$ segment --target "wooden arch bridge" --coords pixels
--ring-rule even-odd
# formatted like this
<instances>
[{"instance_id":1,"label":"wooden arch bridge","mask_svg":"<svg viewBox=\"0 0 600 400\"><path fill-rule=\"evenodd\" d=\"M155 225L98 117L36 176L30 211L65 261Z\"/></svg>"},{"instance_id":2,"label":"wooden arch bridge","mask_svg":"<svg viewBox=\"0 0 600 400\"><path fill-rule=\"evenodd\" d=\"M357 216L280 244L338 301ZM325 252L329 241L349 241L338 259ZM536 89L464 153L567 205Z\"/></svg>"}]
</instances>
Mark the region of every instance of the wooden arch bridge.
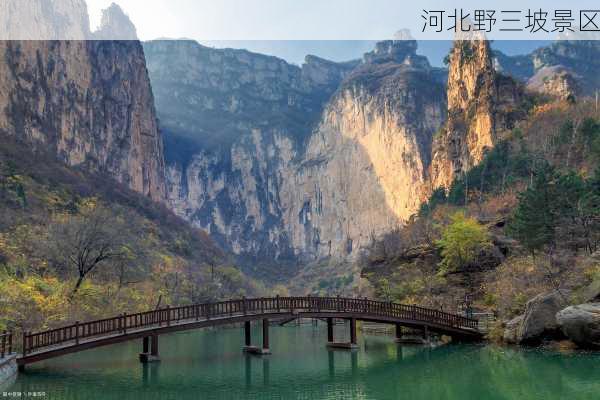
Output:
<instances>
[{"instance_id":1,"label":"wooden arch bridge","mask_svg":"<svg viewBox=\"0 0 600 400\"><path fill-rule=\"evenodd\" d=\"M458 315L416 306L354 298L332 297L274 297L268 298L243 299L166 308L133 314L124 314L111 318L74 324L41 332L24 332L22 336L22 353L16 359L21 370L25 365L75 352L142 338L141 362L158 361L158 339L159 335L201 328L240 323L244 323L245 333L245 351L261 354L269 354L269 320L287 321L300 318L316 318L326 320L328 329L328 345L333 347L356 348L356 320L396 325L396 337L400 337L402 327L420 329L426 334L430 332L447 335L460 340L480 340L483 335L478 329L478 321ZM333 340L333 319L350 320L350 342L341 344ZM262 346L252 346L250 324L254 320L262 320Z\"/></svg>"}]
</instances>

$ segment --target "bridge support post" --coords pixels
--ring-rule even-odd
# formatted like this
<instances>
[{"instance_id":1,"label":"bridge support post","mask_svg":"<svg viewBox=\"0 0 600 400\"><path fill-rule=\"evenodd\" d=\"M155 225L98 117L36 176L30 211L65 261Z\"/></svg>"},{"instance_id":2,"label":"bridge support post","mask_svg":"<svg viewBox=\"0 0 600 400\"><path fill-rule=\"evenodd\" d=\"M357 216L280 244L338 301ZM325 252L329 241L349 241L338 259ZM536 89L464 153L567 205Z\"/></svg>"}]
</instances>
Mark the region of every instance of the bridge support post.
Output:
<instances>
[{"instance_id":1,"label":"bridge support post","mask_svg":"<svg viewBox=\"0 0 600 400\"><path fill-rule=\"evenodd\" d=\"M246 347L250 347L251 345L251 326L250 321L245 321L244 325L245 339L245 345Z\"/></svg>"},{"instance_id":2,"label":"bridge support post","mask_svg":"<svg viewBox=\"0 0 600 400\"><path fill-rule=\"evenodd\" d=\"M271 354L269 346L269 320L266 318L262 320L262 342L263 340L262 347L254 346L251 345L251 339L250 322L246 321L244 326L245 332L245 345L243 349L243 352L258 355L267 355Z\"/></svg>"},{"instance_id":3,"label":"bridge support post","mask_svg":"<svg viewBox=\"0 0 600 400\"><path fill-rule=\"evenodd\" d=\"M395 326L395 341L396 343L400 343L403 341L402 332L402 327L400 324L396 323Z\"/></svg>"},{"instance_id":4,"label":"bridge support post","mask_svg":"<svg viewBox=\"0 0 600 400\"><path fill-rule=\"evenodd\" d=\"M355 318L351 318L350 321L350 342L352 345L356 345L357 344L356 329L356 320Z\"/></svg>"},{"instance_id":5,"label":"bridge support post","mask_svg":"<svg viewBox=\"0 0 600 400\"><path fill-rule=\"evenodd\" d=\"M158 344L158 335L154 334L155 335L144 337L142 341L143 352L139 354L140 362L144 363L148 363L160 361L159 355Z\"/></svg>"},{"instance_id":6,"label":"bridge support post","mask_svg":"<svg viewBox=\"0 0 600 400\"><path fill-rule=\"evenodd\" d=\"M263 335L263 351L267 351L270 352L269 339L269 320L267 319L263 319L262 323Z\"/></svg>"},{"instance_id":7,"label":"bridge support post","mask_svg":"<svg viewBox=\"0 0 600 400\"><path fill-rule=\"evenodd\" d=\"M328 318L328 339L327 347L335 349L342 349L353 350L358 349L356 331L356 318L350 318L350 342L337 342L333 341L333 321L329 321L332 318Z\"/></svg>"}]
</instances>

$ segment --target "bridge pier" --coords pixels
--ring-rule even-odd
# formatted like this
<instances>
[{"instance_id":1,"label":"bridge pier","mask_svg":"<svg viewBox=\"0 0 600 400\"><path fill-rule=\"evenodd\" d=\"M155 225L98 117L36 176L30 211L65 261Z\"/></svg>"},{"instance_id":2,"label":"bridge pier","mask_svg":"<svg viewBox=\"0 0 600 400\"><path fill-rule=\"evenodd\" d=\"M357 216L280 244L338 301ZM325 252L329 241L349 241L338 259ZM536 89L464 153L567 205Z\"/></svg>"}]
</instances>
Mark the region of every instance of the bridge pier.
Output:
<instances>
[{"instance_id":1,"label":"bridge pier","mask_svg":"<svg viewBox=\"0 0 600 400\"><path fill-rule=\"evenodd\" d=\"M155 334L150 336L145 336L142 341L143 352L139 354L139 358L140 362L144 363L148 363L160 361L159 355L158 344L158 339L159 335Z\"/></svg>"},{"instance_id":2,"label":"bridge pier","mask_svg":"<svg viewBox=\"0 0 600 400\"><path fill-rule=\"evenodd\" d=\"M263 342L262 347L252 346L251 343L251 331L250 322L246 321L244 326L245 334L245 345L243 351L247 353L259 355L267 355L271 354L269 343L269 321L266 317L262 321L262 336Z\"/></svg>"},{"instance_id":3,"label":"bridge pier","mask_svg":"<svg viewBox=\"0 0 600 400\"><path fill-rule=\"evenodd\" d=\"M329 348L340 349L346 349L353 350L358 349L357 341L356 328L356 318L350 318L350 342L335 342L333 336L333 323L332 318L327 318L328 330L328 341L327 345Z\"/></svg>"},{"instance_id":4,"label":"bridge pier","mask_svg":"<svg viewBox=\"0 0 600 400\"><path fill-rule=\"evenodd\" d=\"M402 328L401 324L396 323L395 326L395 342L397 343L401 343L402 341Z\"/></svg>"},{"instance_id":5,"label":"bridge pier","mask_svg":"<svg viewBox=\"0 0 600 400\"><path fill-rule=\"evenodd\" d=\"M244 322L245 342L245 346L247 347L251 346L251 325L250 321L246 321Z\"/></svg>"}]
</instances>

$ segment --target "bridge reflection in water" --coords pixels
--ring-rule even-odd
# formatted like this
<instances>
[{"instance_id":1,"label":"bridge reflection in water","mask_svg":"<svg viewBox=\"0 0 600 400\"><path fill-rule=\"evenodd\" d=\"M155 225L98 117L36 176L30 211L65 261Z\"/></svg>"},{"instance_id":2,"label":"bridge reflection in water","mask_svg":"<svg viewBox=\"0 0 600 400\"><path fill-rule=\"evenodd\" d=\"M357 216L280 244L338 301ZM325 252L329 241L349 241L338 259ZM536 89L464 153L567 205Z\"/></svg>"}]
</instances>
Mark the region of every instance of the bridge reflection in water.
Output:
<instances>
[{"instance_id":1,"label":"bridge reflection in water","mask_svg":"<svg viewBox=\"0 0 600 400\"><path fill-rule=\"evenodd\" d=\"M42 332L25 332L22 336L22 353L17 361L20 367L44 360L89 349L137 339L142 339L141 362L159 361L159 350L158 339L160 335L170 333L215 326L243 323L245 332L244 351L257 354L270 354L269 333L270 321L282 320L287 321L300 318L316 318L326 320L328 328L328 346L335 348L357 349L356 332L356 321L365 321L395 325L397 338L401 337L402 327L422 330L426 336L430 332L446 335L458 340L480 340L483 334L478 330L478 321L458 315L416 306L362 299L335 297L273 297L271 298L242 299L161 309L135 314L124 314L111 318L74 324ZM334 319L348 320L350 342L335 342L333 332ZM252 346L250 321L262 320L262 346Z\"/></svg>"},{"instance_id":2,"label":"bridge reflection in water","mask_svg":"<svg viewBox=\"0 0 600 400\"><path fill-rule=\"evenodd\" d=\"M429 360L429 354L438 351L438 347L420 346L395 346L384 338L371 336L367 347L365 343L365 353L374 353L378 359L376 363L369 362L357 351L341 351L337 349L328 349L325 360L326 364L321 366L317 363L310 372L317 375L322 373L321 382L355 382L361 371L383 368L391 363L403 364L407 365L416 359L421 360ZM281 360L275 360L269 357L255 357L248 354L243 357L241 373L241 387L247 389L258 389L270 386L271 384L280 385L281 374L278 369L281 365ZM143 386L149 388L159 385L164 381L172 378L172 371L164 371L166 376L161 376L161 370L171 368L160 363L143 363L141 375ZM385 352L389 355L383 360L380 355ZM308 333L306 324L303 328L304 333ZM180 360L176 355L171 361ZM69 365L68 361L60 366ZM190 364L186 364L186 368L190 368ZM198 338L194 336L194 340Z\"/></svg>"}]
</instances>

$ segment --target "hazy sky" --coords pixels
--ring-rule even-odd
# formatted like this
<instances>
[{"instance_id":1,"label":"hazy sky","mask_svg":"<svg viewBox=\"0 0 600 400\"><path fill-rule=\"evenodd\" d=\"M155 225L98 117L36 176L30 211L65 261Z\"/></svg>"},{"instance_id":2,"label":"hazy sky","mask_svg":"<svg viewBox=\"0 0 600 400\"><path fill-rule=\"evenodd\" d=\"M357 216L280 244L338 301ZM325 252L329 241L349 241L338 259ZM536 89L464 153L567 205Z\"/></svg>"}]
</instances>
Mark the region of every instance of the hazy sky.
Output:
<instances>
[{"instance_id":1,"label":"hazy sky","mask_svg":"<svg viewBox=\"0 0 600 400\"><path fill-rule=\"evenodd\" d=\"M496 10L498 20L502 10L522 10L524 21L527 10L542 8L552 14L553 9L571 9L578 20L580 9L599 9L598 0L496 0L492 1L470 0L421 0L417 1L399 0L115 0L129 15L137 27L140 37L145 40L160 37L189 37L202 40L277 40L299 39L324 40L340 39L349 40L373 40L389 38L400 28L410 28L414 35L420 34L423 26L423 10L445 10L447 16L456 8L471 12L476 9ZM107 7L113 0L87 0L93 23L98 23L100 9ZM520 38L541 39L540 31L537 36L521 33ZM427 38L440 39L443 35L437 34ZM508 39L510 34L506 32L501 34L503 39ZM449 31L446 38L452 39ZM493 40L502 38L490 36Z\"/></svg>"},{"instance_id":2,"label":"hazy sky","mask_svg":"<svg viewBox=\"0 0 600 400\"><path fill-rule=\"evenodd\" d=\"M497 10L523 10L543 7L549 11L553 8L570 8L574 10L587 8L598 9L597 0L579 0L566 2L555 0L528 0L526 4L521 0L486 1L484 7L481 1L469 0L422 0L418 2L402 0L87 0L92 27L96 27L100 20L101 10L107 7L114 1L121 6L134 23L142 40L148 40L162 37L173 38L191 38L210 45L248 48L250 50L278 56L299 64L307 53L314 54L338 61L360 57L363 53L371 48L373 41L391 38L396 31L402 28L411 28L413 34L420 32L422 25L422 10L451 10L462 7L466 10L482 8ZM447 51L448 43L420 43L420 52L430 57L433 64L438 65ZM510 54L521 54L539 46L539 42L523 42L507 46L497 45ZM522 38L538 40L542 38L521 34ZM330 42L341 39L347 41L343 44ZM445 38L452 39L449 33Z\"/></svg>"}]
</instances>

